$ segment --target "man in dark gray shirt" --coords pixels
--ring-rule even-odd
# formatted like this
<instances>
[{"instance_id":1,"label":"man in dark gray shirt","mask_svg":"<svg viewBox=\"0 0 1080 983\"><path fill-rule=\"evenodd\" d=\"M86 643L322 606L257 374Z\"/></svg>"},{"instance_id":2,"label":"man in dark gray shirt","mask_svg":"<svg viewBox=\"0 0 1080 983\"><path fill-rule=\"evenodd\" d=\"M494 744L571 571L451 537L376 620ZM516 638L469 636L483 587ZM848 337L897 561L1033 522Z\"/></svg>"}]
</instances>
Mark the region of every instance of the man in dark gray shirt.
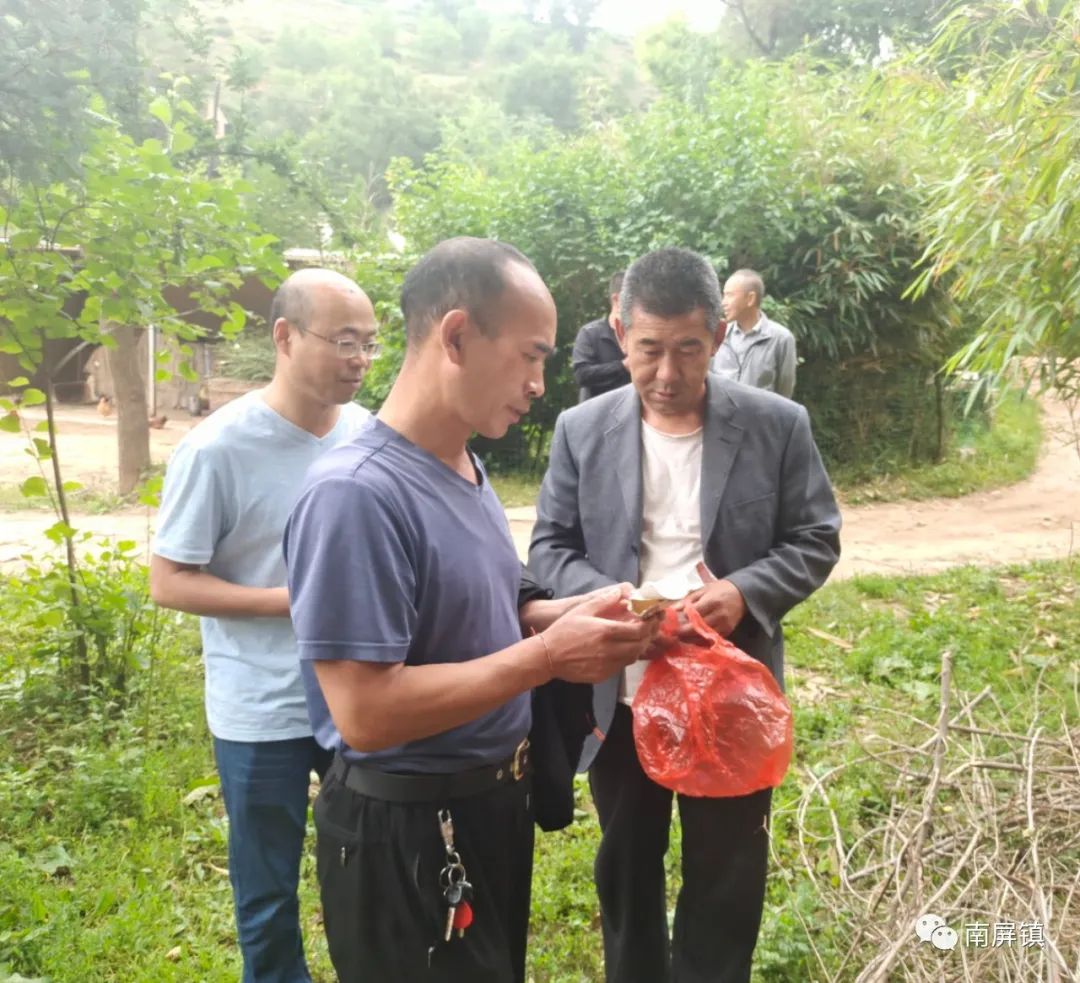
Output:
<instances>
[{"instance_id":1,"label":"man in dark gray shirt","mask_svg":"<svg viewBox=\"0 0 1080 983\"><path fill-rule=\"evenodd\" d=\"M376 419L310 471L285 535L293 617L316 739L337 754L314 806L318 869L330 955L341 983L400 983L404 981L515 983L524 980L533 840L533 815L526 735L530 727L529 690L550 681L597 682L645 654L656 628L631 614L625 604L626 584L567 602L535 600L518 610L521 569L500 503L466 441L474 431L497 440L544 394L543 367L555 340L555 307L546 287L526 257L507 244L463 237L436 245L407 276L401 293L408 345L403 367ZM449 883L466 876L471 886L470 925L460 925ZM440 819L453 819L450 837Z\"/></svg>"},{"instance_id":2,"label":"man in dark gray shirt","mask_svg":"<svg viewBox=\"0 0 1080 983\"><path fill-rule=\"evenodd\" d=\"M572 370L579 387L579 403L630 383L630 376L624 364L625 357L615 333L614 322L617 315L619 295L625 273L619 272L613 275L609 283L610 312L602 318L589 322L580 329L576 338L572 354Z\"/></svg>"}]
</instances>

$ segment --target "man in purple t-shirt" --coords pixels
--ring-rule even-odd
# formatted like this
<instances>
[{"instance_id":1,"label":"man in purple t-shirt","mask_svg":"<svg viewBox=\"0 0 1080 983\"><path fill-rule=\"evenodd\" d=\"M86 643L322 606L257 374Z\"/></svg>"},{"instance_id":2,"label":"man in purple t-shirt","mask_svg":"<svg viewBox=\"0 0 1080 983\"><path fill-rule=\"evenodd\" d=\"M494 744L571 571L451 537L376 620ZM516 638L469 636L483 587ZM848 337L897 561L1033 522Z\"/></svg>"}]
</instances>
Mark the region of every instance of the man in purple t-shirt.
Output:
<instances>
[{"instance_id":1,"label":"man in purple t-shirt","mask_svg":"<svg viewBox=\"0 0 1080 983\"><path fill-rule=\"evenodd\" d=\"M528 259L507 244L461 237L438 245L408 274L401 293L408 345L403 368L377 418L311 470L285 533L291 602L315 735L337 755L315 805L318 869L330 956L342 983L415 980L508 982L524 980L532 857L533 823L526 736L530 725L529 690L554 678L578 682L600 681L645 654L657 629L627 611L624 586L563 602L534 601L518 611L520 568L501 505L466 442L472 433L501 438L543 392L543 367L555 340L555 311L551 296ZM472 923L461 936L447 929L453 913L445 893L449 850L439 818L445 809L453 816L453 843L472 888Z\"/></svg>"}]
</instances>

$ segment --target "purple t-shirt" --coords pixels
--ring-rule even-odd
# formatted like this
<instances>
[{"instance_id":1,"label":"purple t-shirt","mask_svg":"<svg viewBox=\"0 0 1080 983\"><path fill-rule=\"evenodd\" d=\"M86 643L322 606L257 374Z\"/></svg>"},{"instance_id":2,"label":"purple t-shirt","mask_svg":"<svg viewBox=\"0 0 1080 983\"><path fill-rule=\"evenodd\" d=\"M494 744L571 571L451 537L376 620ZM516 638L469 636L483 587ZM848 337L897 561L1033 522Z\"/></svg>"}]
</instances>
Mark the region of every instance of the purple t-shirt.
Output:
<instances>
[{"instance_id":1,"label":"purple t-shirt","mask_svg":"<svg viewBox=\"0 0 1080 983\"><path fill-rule=\"evenodd\" d=\"M521 570L504 512L478 461L474 460L481 484L475 485L374 417L351 440L321 457L307 474L304 489L288 521L284 538L292 612L314 735L323 747L341 750L347 759L386 771L453 772L497 762L510 756L531 727L529 693L523 693L475 720L445 732L377 752L361 753L345 745L329 714L311 663L317 660L352 660L416 665L466 661L498 651L522 639L516 602Z\"/></svg>"}]
</instances>

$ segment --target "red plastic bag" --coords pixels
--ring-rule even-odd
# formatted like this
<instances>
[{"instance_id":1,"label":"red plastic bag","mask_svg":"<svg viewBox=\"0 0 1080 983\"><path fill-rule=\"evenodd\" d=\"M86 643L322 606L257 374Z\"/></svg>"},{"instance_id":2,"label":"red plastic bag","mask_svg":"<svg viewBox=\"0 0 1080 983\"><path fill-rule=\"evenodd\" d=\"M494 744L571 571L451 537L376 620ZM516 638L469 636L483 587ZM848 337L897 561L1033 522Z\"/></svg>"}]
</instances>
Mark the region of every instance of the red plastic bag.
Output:
<instances>
[{"instance_id":1,"label":"red plastic bag","mask_svg":"<svg viewBox=\"0 0 1080 983\"><path fill-rule=\"evenodd\" d=\"M678 613L668 608L660 635L671 643L662 656L652 661L632 702L633 728L638 757L647 775L660 785L686 795L704 797L736 797L779 785L787 770L793 749L792 712L774 677L763 663L751 658L710 628L690 605L684 612L704 641L703 645L678 640Z\"/></svg>"}]
</instances>

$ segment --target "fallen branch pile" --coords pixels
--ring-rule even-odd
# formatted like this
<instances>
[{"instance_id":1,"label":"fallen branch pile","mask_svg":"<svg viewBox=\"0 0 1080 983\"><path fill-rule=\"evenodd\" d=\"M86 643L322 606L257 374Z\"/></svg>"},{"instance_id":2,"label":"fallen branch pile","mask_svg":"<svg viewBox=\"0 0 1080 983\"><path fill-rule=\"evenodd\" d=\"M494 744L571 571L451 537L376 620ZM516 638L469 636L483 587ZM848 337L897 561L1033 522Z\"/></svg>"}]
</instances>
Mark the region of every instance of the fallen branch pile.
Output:
<instances>
[{"instance_id":1,"label":"fallen branch pile","mask_svg":"<svg viewBox=\"0 0 1080 983\"><path fill-rule=\"evenodd\" d=\"M797 813L798 856L824 907L850 930L842 960L819 958L821 981L868 983L915 981L1018 983L1080 981L1080 729L1062 713L1045 710L1046 704L1080 706L1076 692L1049 697L1041 674L1033 698L1034 712L1025 733L1017 733L989 685L973 697L951 693L952 657L947 651L942 658L940 705L934 724L889 708L877 708L896 734L916 734L913 742L877 733L865 739L862 756L818 774L808 773ZM848 771L870 763L884 780L886 806L863 817L857 830L845 829L830 798ZM937 915L947 928L936 939L945 949L916 935L916 922L928 915ZM821 874L823 853L829 856L832 873ZM814 946L815 932L807 925L807 937Z\"/></svg>"}]
</instances>

